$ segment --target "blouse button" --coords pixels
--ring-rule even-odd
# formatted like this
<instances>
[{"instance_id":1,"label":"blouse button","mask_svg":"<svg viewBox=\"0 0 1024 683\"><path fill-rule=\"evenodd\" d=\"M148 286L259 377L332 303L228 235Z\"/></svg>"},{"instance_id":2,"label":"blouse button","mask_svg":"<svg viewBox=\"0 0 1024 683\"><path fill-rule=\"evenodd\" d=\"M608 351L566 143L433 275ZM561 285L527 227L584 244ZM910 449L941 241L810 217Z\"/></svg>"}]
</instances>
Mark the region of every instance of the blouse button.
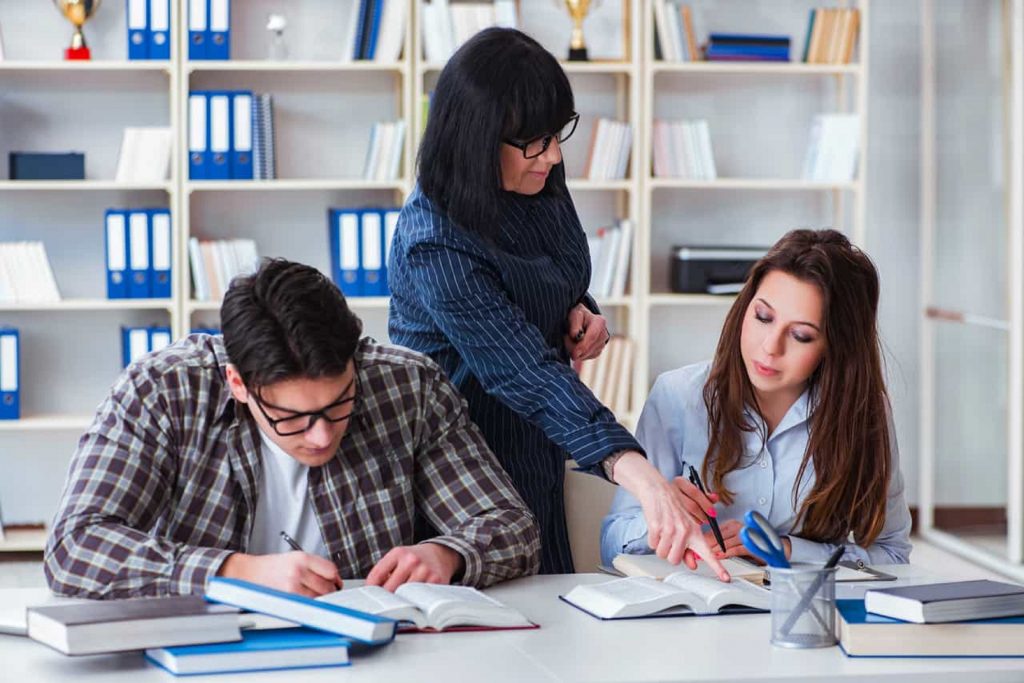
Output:
<instances>
[{"instance_id":1,"label":"blouse button","mask_svg":"<svg viewBox=\"0 0 1024 683\"><path fill-rule=\"evenodd\" d=\"M761 468L765 468L767 467L767 463L766 459L762 457L760 461L760 466Z\"/></svg>"},{"instance_id":2,"label":"blouse button","mask_svg":"<svg viewBox=\"0 0 1024 683\"><path fill-rule=\"evenodd\" d=\"M759 504L761 505L765 505L767 503L767 499L768 498L762 497L758 499Z\"/></svg>"}]
</instances>

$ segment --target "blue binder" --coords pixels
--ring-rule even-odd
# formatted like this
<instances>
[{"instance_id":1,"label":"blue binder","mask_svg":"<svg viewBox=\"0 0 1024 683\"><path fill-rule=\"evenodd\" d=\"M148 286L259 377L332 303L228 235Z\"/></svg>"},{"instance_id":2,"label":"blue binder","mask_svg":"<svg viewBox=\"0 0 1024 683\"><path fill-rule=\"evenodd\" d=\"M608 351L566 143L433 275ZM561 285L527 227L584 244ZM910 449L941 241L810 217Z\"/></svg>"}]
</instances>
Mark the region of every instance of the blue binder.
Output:
<instances>
[{"instance_id":1,"label":"blue binder","mask_svg":"<svg viewBox=\"0 0 1024 683\"><path fill-rule=\"evenodd\" d=\"M20 340L18 330L13 328L0 328L0 420L20 420Z\"/></svg>"},{"instance_id":2,"label":"blue binder","mask_svg":"<svg viewBox=\"0 0 1024 683\"><path fill-rule=\"evenodd\" d=\"M369 27L370 19L372 8L371 4L373 0L355 0L360 3L357 17L356 30L353 45L353 59L358 60L366 58L365 47L366 37Z\"/></svg>"},{"instance_id":3,"label":"blue binder","mask_svg":"<svg viewBox=\"0 0 1024 683\"><path fill-rule=\"evenodd\" d=\"M188 7L188 26L189 48L188 59L195 61L208 59L207 53L208 27L209 13L208 0L189 0Z\"/></svg>"},{"instance_id":4,"label":"blue binder","mask_svg":"<svg viewBox=\"0 0 1024 683\"><path fill-rule=\"evenodd\" d=\"M384 243L383 242L384 254L384 265L382 278L384 285L384 295L390 295L390 289L388 277L393 239L397 228L398 219L400 214L400 209L394 208L392 209L386 209L382 211L383 217Z\"/></svg>"},{"instance_id":5,"label":"blue binder","mask_svg":"<svg viewBox=\"0 0 1024 683\"><path fill-rule=\"evenodd\" d=\"M238 180L253 180L253 95L251 91L234 91L231 98L232 121L231 178Z\"/></svg>"},{"instance_id":6,"label":"blue binder","mask_svg":"<svg viewBox=\"0 0 1024 683\"><path fill-rule=\"evenodd\" d=\"M170 19L171 13L170 0L148 0L149 10L149 25L148 40L149 60L169 60L171 53L171 40Z\"/></svg>"},{"instance_id":7,"label":"blue binder","mask_svg":"<svg viewBox=\"0 0 1024 683\"><path fill-rule=\"evenodd\" d=\"M207 92L201 91L191 91L189 95L188 109L189 113L188 129L189 141L189 180L203 180L207 178L209 163L209 137Z\"/></svg>"},{"instance_id":8,"label":"blue binder","mask_svg":"<svg viewBox=\"0 0 1024 683\"><path fill-rule=\"evenodd\" d=\"M231 93L224 91L213 91L207 93L207 138L209 151L206 178L212 180L227 180L231 178L230 166L231 148Z\"/></svg>"},{"instance_id":9,"label":"blue binder","mask_svg":"<svg viewBox=\"0 0 1024 683\"><path fill-rule=\"evenodd\" d=\"M147 328L148 352L153 352L158 351L170 345L172 340L170 327L162 326L155 326Z\"/></svg>"},{"instance_id":10,"label":"blue binder","mask_svg":"<svg viewBox=\"0 0 1024 683\"><path fill-rule=\"evenodd\" d=\"M230 0L208 0L208 29L206 49L206 59L215 60L230 60Z\"/></svg>"},{"instance_id":11,"label":"blue binder","mask_svg":"<svg viewBox=\"0 0 1024 683\"><path fill-rule=\"evenodd\" d=\"M381 19L383 11L385 0L373 0L370 28L369 34L366 39L366 48L365 59L369 60L373 60L375 56L380 30ZM390 1L401 1L399 0L387 0Z\"/></svg>"},{"instance_id":12,"label":"blue binder","mask_svg":"<svg viewBox=\"0 0 1024 683\"><path fill-rule=\"evenodd\" d=\"M329 233L331 252L332 276L341 291L345 296L353 297L362 296L362 283L360 267L359 211L332 209L330 213L330 226Z\"/></svg>"},{"instance_id":13,"label":"blue binder","mask_svg":"<svg viewBox=\"0 0 1024 683\"><path fill-rule=\"evenodd\" d=\"M127 219L126 212L110 208L105 215L106 278L108 299L121 299L128 298L128 254Z\"/></svg>"},{"instance_id":14,"label":"blue binder","mask_svg":"<svg viewBox=\"0 0 1024 683\"><path fill-rule=\"evenodd\" d=\"M122 366L127 368L130 364L150 351L150 335L149 328L137 326L125 326L121 328L122 338Z\"/></svg>"},{"instance_id":15,"label":"blue binder","mask_svg":"<svg viewBox=\"0 0 1024 683\"><path fill-rule=\"evenodd\" d=\"M373 209L367 209L360 212L360 249L359 258L361 267L363 287L362 296L382 296L385 292L383 267L384 253L383 243L384 239L383 217L380 211Z\"/></svg>"},{"instance_id":16,"label":"blue binder","mask_svg":"<svg viewBox=\"0 0 1024 683\"><path fill-rule=\"evenodd\" d=\"M150 232L149 236L151 248L151 297L156 298L171 298L171 288L172 234L171 225L171 215L169 209L151 209L147 211L149 215Z\"/></svg>"},{"instance_id":17,"label":"blue binder","mask_svg":"<svg viewBox=\"0 0 1024 683\"><path fill-rule=\"evenodd\" d=\"M152 251L149 237L150 231L148 210L128 210L128 250L129 254L128 265L128 297L133 299L140 298L149 298L152 292L150 280Z\"/></svg>"},{"instance_id":18,"label":"blue binder","mask_svg":"<svg viewBox=\"0 0 1024 683\"><path fill-rule=\"evenodd\" d=\"M149 31L150 27L149 10L149 0L126 0L127 4L126 11L128 47L128 60L144 60L149 59Z\"/></svg>"}]
</instances>

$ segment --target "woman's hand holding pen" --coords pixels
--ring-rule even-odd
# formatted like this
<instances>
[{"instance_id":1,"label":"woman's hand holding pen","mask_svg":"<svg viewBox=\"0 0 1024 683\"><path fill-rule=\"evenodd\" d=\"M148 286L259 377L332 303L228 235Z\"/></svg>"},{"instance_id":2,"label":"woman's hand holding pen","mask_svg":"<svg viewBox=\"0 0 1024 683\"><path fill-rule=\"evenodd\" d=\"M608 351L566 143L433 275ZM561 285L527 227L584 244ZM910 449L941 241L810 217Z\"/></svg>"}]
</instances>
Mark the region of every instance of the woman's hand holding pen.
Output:
<instances>
[{"instance_id":1,"label":"woman's hand holding pen","mask_svg":"<svg viewBox=\"0 0 1024 683\"><path fill-rule=\"evenodd\" d=\"M726 547L726 553L716 549L716 556L720 558L743 557L751 559L762 565L763 561L751 554L743 544L738 534L745 524L740 520L731 520L720 523L720 528ZM787 560L791 554L791 544L788 537L783 536L782 540ZM705 532L705 539L712 547L716 547L714 535L710 532Z\"/></svg>"},{"instance_id":2,"label":"woman's hand holding pen","mask_svg":"<svg viewBox=\"0 0 1024 683\"><path fill-rule=\"evenodd\" d=\"M606 320L603 316L594 313L582 304L578 304L569 312L568 323L568 333L565 337L565 344L573 361L579 361L597 358L601 353L610 338Z\"/></svg>"},{"instance_id":3,"label":"woman's hand holding pen","mask_svg":"<svg viewBox=\"0 0 1024 683\"><path fill-rule=\"evenodd\" d=\"M706 494L699 489L695 484L680 476L675 478L672 482L682 493L685 499L684 506L691 519L699 526L704 525L710 517L716 517L714 505L718 500L718 495L710 491ZM718 545L712 535L711 540L712 547Z\"/></svg>"},{"instance_id":4,"label":"woman's hand holding pen","mask_svg":"<svg viewBox=\"0 0 1024 683\"><path fill-rule=\"evenodd\" d=\"M299 551L267 555L252 555L237 553L230 555L221 566L218 575L230 578L237 578L273 588L310 597L315 597L338 590L342 587L342 580L335 565L327 559Z\"/></svg>"}]
</instances>

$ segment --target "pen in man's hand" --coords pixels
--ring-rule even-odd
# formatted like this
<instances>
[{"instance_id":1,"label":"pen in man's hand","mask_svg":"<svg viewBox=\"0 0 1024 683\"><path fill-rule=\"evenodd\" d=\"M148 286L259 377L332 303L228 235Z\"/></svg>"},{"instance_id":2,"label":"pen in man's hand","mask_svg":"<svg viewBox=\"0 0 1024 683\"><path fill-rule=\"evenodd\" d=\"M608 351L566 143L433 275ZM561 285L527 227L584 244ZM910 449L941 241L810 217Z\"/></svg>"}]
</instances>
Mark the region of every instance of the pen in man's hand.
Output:
<instances>
[{"instance_id":1,"label":"pen in man's hand","mask_svg":"<svg viewBox=\"0 0 1024 683\"><path fill-rule=\"evenodd\" d=\"M723 553L725 553L726 549L723 536L722 535L716 518L712 517L706 510L705 512L711 529ZM692 465L688 465L689 471L689 479L692 484L696 486L703 494L708 495L705 489L697 471Z\"/></svg>"},{"instance_id":2,"label":"pen in man's hand","mask_svg":"<svg viewBox=\"0 0 1024 683\"><path fill-rule=\"evenodd\" d=\"M280 535L285 542L295 551L304 552L301 546L291 537L284 531L280 531Z\"/></svg>"}]
</instances>

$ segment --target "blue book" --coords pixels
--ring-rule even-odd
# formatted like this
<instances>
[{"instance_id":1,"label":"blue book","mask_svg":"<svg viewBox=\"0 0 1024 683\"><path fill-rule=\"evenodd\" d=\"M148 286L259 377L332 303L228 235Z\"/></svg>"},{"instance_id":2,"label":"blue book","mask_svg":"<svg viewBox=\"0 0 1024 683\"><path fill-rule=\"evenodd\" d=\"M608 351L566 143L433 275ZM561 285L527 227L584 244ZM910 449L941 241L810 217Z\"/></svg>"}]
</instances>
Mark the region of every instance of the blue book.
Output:
<instances>
[{"instance_id":1,"label":"blue book","mask_svg":"<svg viewBox=\"0 0 1024 683\"><path fill-rule=\"evenodd\" d=\"M375 209L367 209L360 212L360 251L359 256L362 269L362 296L382 296L386 294L384 267L384 236L383 217L380 211Z\"/></svg>"},{"instance_id":2,"label":"blue book","mask_svg":"<svg viewBox=\"0 0 1024 683\"><path fill-rule=\"evenodd\" d=\"M208 59L207 50L209 11L208 0L188 0L188 29L189 45L188 56L189 60L196 61Z\"/></svg>"},{"instance_id":3,"label":"blue book","mask_svg":"<svg viewBox=\"0 0 1024 683\"><path fill-rule=\"evenodd\" d=\"M170 60L171 46L170 15L171 15L170 0L148 0L149 10L149 27L147 39L148 43L148 59L153 60Z\"/></svg>"},{"instance_id":4,"label":"blue book","mask_svg":"<svg viewBox=\"0 0 1024 683\"><path fill-rule=\"evenodd\" d=\"M371 22L372 4L373 0L358 0L359 4L359 9L356 21L356 30L353 45L353 59L359 60L366 58L366 37Z\"/></svg>"},{"instance_id":5,"label":"blue book","mask_svg":"<svg viewBox=\"0 0 1024 683\"><path fill-rule=\"evenodd\" d=\"M253 121L254 117L253 106L253 93L249 91L236 91L231 93L232 140L231 149L231 178L237 180L250 180L254 178L253 167Z\"/></svg>"},{"instance_id":6,"label":"blue book","mask_svg":"<svg viewBox=\"0 0 1024 683\"><path fill-rule=\"evenodd\" d=\"M854 657L1024 657L1024 617L1018 617L932 624L918 624L899 620L867 612L863 600L842 600L837 600L837 621L840 647L847 656Z\"/></svg>"},{"instance_id":7,"label":"blue book","mask_svg":"<svg viewBox=\"0 0 1024 683\"><path fill-rule=\"evenodd\" d=\"M707 49L707 56L736 56L765 57L783 58L788 60L789 56L789 46L783 47L756 45L723 44L711 43Z\"/></svg>"},{"instance_id":8,"label":"blue book","mask_svg":"<svg viewBox=\"0 0 1024 683\"><path fill-rule=\"evenodd\" d=\"M122 342L122 366L127 367L133 362L150 352L151 337L149 328L136 326L125 326L121 328Z\"/></svg>"},{"instance_id":9,"label":"blue book","mask_svg":"<svg viewBox=\"0 0 1024 683\"><path fill-rule=\"evenodd\" d=\"M145 656L148 660L175 675L186 675L339 666L349 666L349 640L336 635L305 628L287 628L281 629L242 631L242 641L200 645L146 649Z\"/></svg>"},{"instance_id":10,"label":"blue book","mask_svg":"<svg viewBox=\"0 0 1024 683\"><path fill-rule=\"evenodd\" d=\"M152 298L171 298L171 280L172 240L171 217L169 209L148 209L149 217L151 251L152 255L150 280Z\"/></svg>"},{"instance_id":11,"label":"blue book","mask_svg":"<svg viewBox=\"0 0 1024 683\"><path fill-rule=\"evenodd\" d=\"M231 178L231 139L232 131L231 98L232 93L225 91L212 91L206 93L207 107L207 122L208 162L204 178L211 180L227 180Z\"/></svg>"},{"instance_id":12,"label":"blue book","mask_svg":"<svg viewBox=\"0 0 1024 683\"><path fill-rule=\"evenodd\" d=\"M208 0L208 29L206 47L206 60L230 60L230 12L231 5L230 0Z\"/></svg>"},{"instance_id":13,"label":"blue book","mask_svg":"<svg viewBox=\"0 0 1024 683\"><path fill-rule=\"evenodd\" d=\"M107 299L121 299L128 298L128 254L127 213L121 210L111 209L106 211L105 218L105 230Z\"/></svg>"},{"instance_id":14,"label":"blue book","mask_svg":"<svg viewBox=\"0 0 1024 683\"><path fill-rule=\"evenodd\" d=\"M133 61L149 59L149 33L150 29L149 6L149 0L126 0L127 4L126 11L128 46L128 59Z\"/></svg>"},{"instance_id":15,"label":"blue book","mask_svg":"<svg viewBox=\"0 0 1024 683\"><path fill-rule=\"evenodd\" d=\"M332 277L343 294L347 297L363 296L363 285L361 276L360 243L360 222L359 211L344 209L340 210L332 209L329 213L329 240L331 252Z\"/></svg>"},{"instance_id":16,"label":"blue book","mask_svg":"<svg viewBox=\"0 0 1024 683\"><path fill-rule=\"evenodd\" d=\"M189 93L188 106L188 133L189 163L189 179L194 181L207 179L209 172L209 152L208 93L204 91L193 91Z\"/></svg>"},{"instance_id":17,"label":"blue book","mask_svg":"<svg viewBox=\"0 0 1024 683\"><path fill-rule=\"evenodd\" d=\"M789 36L779 35L753 34L711 33L709 36L709 43L754 43L775 44L788 46L790 42Z\"/></svg>"},{"instance_id":18,"label":"blue book","mask_svg":"<svg viewBox=\"0 0 1024 683\"><path fill-rule=\"evenodd\" d=\"M152 246L150 239L150 227L149 212L144 209L127 211L128 233L128 298L136 299L143 298L150 298L152 294L151 275Z\"/></svg>"},{"instance_id":19,"label":"blue book","mask_svg":"<svg viewBox=\"0 0 1024 683\"><path fill-rule=\"evenodd\" d=\"M366 50L364 54L364 58L372 61L375 57L380 31L380 25L384 7L385 0L373 0L373 5L370 16L370 26L368 34L366 38ZM402 0L389 0L393 2Z\"/></svg>"},{"instance_id":20,"label":"blue book","mask_svg":"<svg viewBox=\"0 0 1024 683\"><path fill-rule=\"evenodd\" d=\"M20 336L17 329L0 327L0 420L20 420Z\"/></svg>"},{"instance_id":21,"label":"blue book","mask_svg":"<svg viewBox=\"0 0 1024 683\"><path fill-rule=\"evenodd\" d=\"M393 640L397 630L397 621L294 594L277 590L243 580L220 577L214 577L208 581L205 597L209 600L272 616L315 629L339 635L371 645L385 644Z\"/></svg>"}]
</instances>

